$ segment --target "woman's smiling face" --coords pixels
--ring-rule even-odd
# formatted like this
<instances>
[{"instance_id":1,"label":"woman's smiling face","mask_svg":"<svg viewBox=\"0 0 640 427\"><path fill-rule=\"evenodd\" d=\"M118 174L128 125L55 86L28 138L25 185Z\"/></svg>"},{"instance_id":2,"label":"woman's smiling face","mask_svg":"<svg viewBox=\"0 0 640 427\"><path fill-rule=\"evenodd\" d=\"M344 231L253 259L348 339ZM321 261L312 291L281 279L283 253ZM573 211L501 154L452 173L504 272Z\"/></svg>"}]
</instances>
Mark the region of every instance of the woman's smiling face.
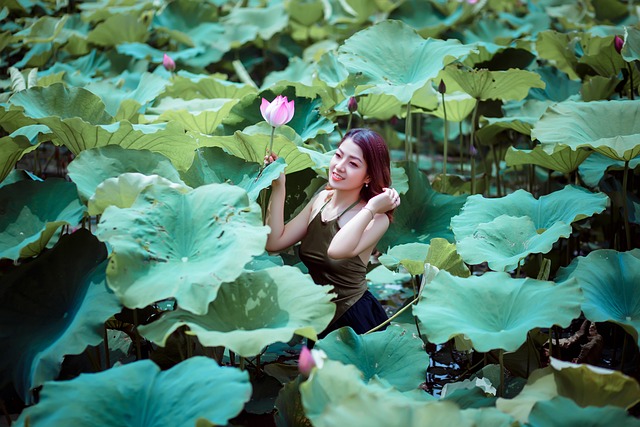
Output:
<instances>
[{"instance_id":1,"label":"woman's smiling face","mask_svg":"<svg viewBox=\"0 0 640 427\"><path fill-rule=\"evenodd\" d=\"M357 145L349 138L346 138L336 151L330 162L329 169L329 185L333 188L343 190L360 189L369 179L367 172L367 165L364 160L361 148Z\"/></svg>"}]
</instances>

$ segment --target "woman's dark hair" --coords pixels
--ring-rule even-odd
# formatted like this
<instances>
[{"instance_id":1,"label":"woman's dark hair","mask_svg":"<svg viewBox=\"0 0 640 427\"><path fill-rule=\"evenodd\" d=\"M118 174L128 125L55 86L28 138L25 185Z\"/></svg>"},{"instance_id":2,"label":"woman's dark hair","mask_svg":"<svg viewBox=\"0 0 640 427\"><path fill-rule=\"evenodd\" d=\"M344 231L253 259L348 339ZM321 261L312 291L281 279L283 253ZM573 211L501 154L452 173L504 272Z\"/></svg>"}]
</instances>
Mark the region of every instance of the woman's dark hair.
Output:
<instances>
[{"instance_id":1,"label":"woman's dark hair","mask_svg":"<svg viewBox=\"0 0 640 427\"><path fill-rule=\"evenodd\" d=\"M391 186L390 165L390 155L385 141L379 134L372 130L364 128L355 128L346 133L340 144L349 138L363 151L363 159L367 166L367 173L370 179L368 186L363 186L360 195L363 200L367 201L376 195L382 193L384 188L388 188ZM393 210L385 212L391 221L393 218Z\"/></svg>"}]
</instances>

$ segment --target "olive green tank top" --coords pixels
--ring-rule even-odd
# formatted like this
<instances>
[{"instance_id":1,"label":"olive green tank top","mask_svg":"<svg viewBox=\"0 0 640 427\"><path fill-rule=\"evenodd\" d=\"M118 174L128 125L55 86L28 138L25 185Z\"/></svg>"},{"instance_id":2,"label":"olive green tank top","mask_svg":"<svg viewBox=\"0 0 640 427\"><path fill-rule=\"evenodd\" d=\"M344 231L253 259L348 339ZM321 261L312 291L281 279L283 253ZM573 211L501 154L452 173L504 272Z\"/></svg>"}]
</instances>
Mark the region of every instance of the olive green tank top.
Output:
<instances>
[{"instance_id":1,"label":"olive green tank top","mask_svg":"<svg viewBox=\"0 0 640 427\"><path fill-rule=\"evenodd\" d=\"M362 297L367 290L366 277L366 266L358 255L347 259L332 259L327 254L328 248L333 238L340 228L338 224L339 218L359 202L359 200L346 209L337 217L328 221L322 220L321 213L328 202L324 204L309 224L306 235L301 241L299 255L309 272L315 283L321 285L332 284L337 295L333 300L336 305L336 313L333 320L337 319Z\"/></svg>"}]
</instances>

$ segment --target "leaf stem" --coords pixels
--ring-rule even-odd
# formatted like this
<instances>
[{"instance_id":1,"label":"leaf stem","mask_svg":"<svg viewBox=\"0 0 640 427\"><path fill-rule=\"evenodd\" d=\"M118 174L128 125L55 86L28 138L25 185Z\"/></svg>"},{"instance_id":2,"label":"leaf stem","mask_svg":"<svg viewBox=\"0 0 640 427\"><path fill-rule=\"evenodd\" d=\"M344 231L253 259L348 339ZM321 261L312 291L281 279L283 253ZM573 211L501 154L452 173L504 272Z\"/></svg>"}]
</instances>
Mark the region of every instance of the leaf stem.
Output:
<instances>
[{"instance_id":1,"label":"leaf stem","mask_svg":"<svg viewBox=\"0 0 640 427\"><path fill-rule=\"evenodd\" d=\"M444 147L443 152L444 150L443 161L443 181L442 192L446 194L447 174L447 169L448 147L448 125L446 107L444 93L441 94L442 99L442 103L444 116Z\"/></svg>"},{"instance_id":2,"label":"leaf stem","mask_svg":"<svg viewBox=\"0 0 640 427\"><path fill-rule=\"evenodd\" d=\"M473 111L472 116L471 130L470 139L470 151L475 148L475 126L479 101L476 98L476 104ZM471 156L471 193L472 195L476 193L476 171L475 156L471 153L470 158Z\"/></svg>"},{"instance_id":3,"label":"leaf stem","mask_svg":"<svg viewBox=\"0 0 640 427\"><path fill-rule=\"evenodd\" d=\"M410 307L412 307L412 305L418 301L419 297L416 297L416 298L404 307L403 307L395 313L389 318L377 326L366 332L364 335L374 332L378 330L385 325L388 324L396 318Z\"/></svg>"},{"instance_id":4,"label":"leaf stem","mask_svg":"<svg viewBox=\"0 0 640 427\"><path fill-rule=\"evenodd\" d=\"M411 121L411 104L409 101L407 104L405 122L405 154L406 160L410 161L411 159L412 148L411 145L411 134L412 130Z\"/></svg>"},{"instance_id":5,"label":"leaf stem","mask_svg":"<svg viewBox=\"0 0 640 427\"><path fill-rule=\"evenodd\" d=\"M504 397L505 383L505 378L504 357L504 351L503 349L499 349L499 355L500 373L500 377L499 396L497 397Z\"/></svg>"},{"instance_id":6,"label":"leaf stem","mask_svg":"<svg viewBox=\"0 0 640 427\"><path fill-rule=\"evenodd\" d=\"M622 191L623 207L624 223L625 233L627 245L627 250L631 250L632 246L630 230L628 206L627 197L628 174L629 168L629 160L625 160L625 164L623 178Z\"/></svg>"}]
</instances>

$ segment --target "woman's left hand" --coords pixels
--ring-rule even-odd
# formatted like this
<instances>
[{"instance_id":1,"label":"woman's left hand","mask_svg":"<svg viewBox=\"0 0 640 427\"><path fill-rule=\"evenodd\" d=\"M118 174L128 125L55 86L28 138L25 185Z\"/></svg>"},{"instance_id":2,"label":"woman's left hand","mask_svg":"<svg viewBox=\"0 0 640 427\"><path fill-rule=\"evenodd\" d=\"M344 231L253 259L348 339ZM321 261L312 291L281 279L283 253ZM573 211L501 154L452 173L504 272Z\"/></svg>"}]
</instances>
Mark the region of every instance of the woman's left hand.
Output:
<instances>
[{"instance_id":1,"label":"woman's left hand","mask_svg":"<svg viewBox=\"0 0 640 427\"><path fill-rule=\"evenodd\" d=\"M400 204L400 198L399 193L395 189L391 188L385 188L382 193L378 194L372 198L367 202L366 207L376 213L384 213L393 209L397 208Z\"/></svg>"}]
</instances>

